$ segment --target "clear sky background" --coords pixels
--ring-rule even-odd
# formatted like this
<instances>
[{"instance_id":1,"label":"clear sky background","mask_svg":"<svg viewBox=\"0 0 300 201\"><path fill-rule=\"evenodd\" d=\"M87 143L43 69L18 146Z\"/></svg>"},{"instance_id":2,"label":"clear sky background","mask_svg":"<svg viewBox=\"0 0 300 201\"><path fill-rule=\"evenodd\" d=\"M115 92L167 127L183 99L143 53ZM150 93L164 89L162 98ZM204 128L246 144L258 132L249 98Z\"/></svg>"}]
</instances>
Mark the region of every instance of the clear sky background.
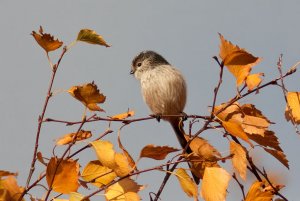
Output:
<instances>
[{"instance_id":1,"label":"clear sky background","mask_svg":"<svg viewBox=\"0 0 300 201\"><path fill-rule=\"evenodd\" d=\"M1 28L0 47L0 63L1 67L0 80L0 108L1 114L0 169L19 172L18 180L20 185L25 185L32 157L38 116L41 112L51 72L43 50L38 46L30 34L32 30L38 31L41 24L45 32L53 34L67 45L75 39L80 29L89 28L101 34L112 47L108 48L80 43L73 47L65 56L58 71L54 86L55 95L50 101L46 117L73 121L82 119L83 106L64 91L75 85L95 81L108 100L101 106L107 111L97 115L108 116L123 112L130 108L136 111L136 117L145 117L150 113L141 97L139 83L129 73L132 58L140 51L149 49L159 52L172 64L181 70L187 80L188 90L188 100L185 112L189 114L208 115L208 106L212 104L213 90L218 80L218 64L211 58L219 53L219 41L218 32L222 33L225 38L263 59L259 65L253 68L253 72L265 72L264 83L278 76L276 65L279 55L283 53L284 71L300 60L299 25L300 14L299 10L300 2L296 0L292 1L267 0L237 1L176 1L172 0L156 1L133 0L125 1L70 1L40 1L34 0L20 1L0 0L0 24ZM300 166L299 158L300 140L293 128L284 118L285 104L280 87L271 86L257 95L247 97L241 103L253 103L272 121L277 123L270 128L275 131L290 162L290 170L258 148L253 153L259 167L264 167L275 180L287 186L282 192L289 200L297 200L299 196ZM123 143L134 158L138 157L140 149L147 144L179 146L171 128L167 123L153 120L131 124L121 131ZM42 127L40 146L40 151L46 156L50 157L55 140L63 134L76 131L78 126L67 127L61 124L47 123ZM137 182L149 185L141 194L144 200L149 200L148 192L156 192L164 174L160 172L151 172L139 176ZM162 200L189 200L181 190L175 176L169 182L162 195ZM217 103L225 102L235 95L235 79L226 71ZM225 157L228 153L228 143L217 130L203 134ZM107 128L107 123L99 122L86 125L84 129L93 131L95 138ZM231 181L227 200L242 200L241 193L236 183ZM299 91L299 72L286 80L287 88L292 91ZM80 163L84 165L90 160L96 159L95 155L90 149L78 155ZM159 164L151 160L142 159L139 170ZM115 132L108 137L116 145L117 131L121 124L113 123L112 128ZM37 187L31 193L41 196L42 188ZM57 58L59 52L50 54L54 62ZM230 173L233 169L230 164L224 166ZM249 183L253 181L254 177L248 174ZM105 200L100 195L92 200Z\"/></svg>"}]
</instances>

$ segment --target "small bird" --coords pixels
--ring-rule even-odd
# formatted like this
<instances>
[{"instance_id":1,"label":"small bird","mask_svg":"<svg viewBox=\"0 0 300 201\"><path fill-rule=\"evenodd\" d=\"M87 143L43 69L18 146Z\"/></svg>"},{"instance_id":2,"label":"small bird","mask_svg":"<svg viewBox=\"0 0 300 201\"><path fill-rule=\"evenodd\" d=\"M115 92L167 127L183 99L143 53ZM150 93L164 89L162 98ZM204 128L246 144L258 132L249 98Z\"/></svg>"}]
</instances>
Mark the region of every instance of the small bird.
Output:
<instances>
[{"instance_id":1,"label":"small bird","mask_svg":"<svg viewBox=\"0 0 300 201\"><path fill-rule=\"evenodd\" d=\"M167 60L157 53L153 51L144 51L140 53L133 59L130 73L133 74L140 81L143 98L146 103L152 112L156 115L178 115L182 114L186 103L187 91L185 79L184 79L182 74L167 61ZM169 117L162 116L162 119L168 121L172 126L174 130L178 140L183 149L184 147L189 155L192 151L189 146L187 147L187 142L184 136L184 132L182 128L182 121L180 117L172 116L167 116ZM199 183L199 179L193 174L194 179L196 183Z\"/></svg>"}]
</instances>

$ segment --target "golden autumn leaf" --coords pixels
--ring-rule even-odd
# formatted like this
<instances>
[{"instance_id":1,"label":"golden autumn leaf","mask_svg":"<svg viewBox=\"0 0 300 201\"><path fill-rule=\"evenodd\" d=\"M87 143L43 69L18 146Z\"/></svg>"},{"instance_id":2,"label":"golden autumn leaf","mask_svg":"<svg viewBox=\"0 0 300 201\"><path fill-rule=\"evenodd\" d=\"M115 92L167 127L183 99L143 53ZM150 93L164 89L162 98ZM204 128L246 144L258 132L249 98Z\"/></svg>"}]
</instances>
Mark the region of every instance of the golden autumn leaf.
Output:
<instances>
[{"instance_id":1,"label":"golden autumn leaf","mask_svg":"<svg viewBox=\"0 0 300 201\"><path fill-rule=\"evenodd\" d=\"M81 174L81 177L87 182L89 182L94 185L98 187L100 187L109 183L114 180L117 176L115 172L111 169L105 166L103 166L99 160L94 160L96 161L91 161L86 165Z\"/></svg>"},{"instance_id":2,"label":"golden autumn leaf","mask_svg":"<svg viewBox=\"0 0 300 201\"><path fill-rule=\"evenodd\" d=\"M0 200L6 201L18 201L21 195L24 190L25 189L19 186L18 187L17 181L15 177L11 175L9 175L4 179L0 179ZM21 201L25 201L25 199L21 199Z\"/></svg>"},{"instance_id":3,"label":"golden autumn leaf","mask_svg":"<svg viewBox=\"0 0 300 201\"><path fill-rule=\"evenodd\" d=\"M105 111L96 104L103 103L104 103L106 98L101 92L100 94L98 87L92 82L93 83L89 83L79 86L72 86L68 91L72 96L84 104L89 110L94 111Z\"/></svg>"},{"instance_id":4,"label":"golden autumn leaf","mask_svg":"<svg viewBox=\"0 0 300 201\"><path fill-rule=\"evenodd\" d=\"M91 131L80 130L78 133L72 133L66 134L56 140L56 145L65 145L70 143L73 142L73 138L75 137L74 141L80 141L90 138L92 135Z\"/></svg>"},{"instance_id":5,"label":"golden autumn leaf","mask_svg":"<svg viewBox=\"0 0 300 201\"><path fill-rule=\"evenodd\" d=\"M269 153L273 156L279 161L286 167L289 169L289 165L288 162L289 162L286 157L286 156L283 151L280 151L272 149L264 148L265 151Z\"/></svg>"},{"instance_id":6,"label":"golden autumn leaf","mask_svg":"<svg viewBox=\"0 0 300 201\"><path fill-rule=\"evenodd\" d=\"M235 76L237 86L240 86L244 81L249 74L253 66L254 66L260 62L261 60L260 58L256 57L249 53L244 49L232 44L231 42L226 40L221 34L219 34L221 42L220 45L220 51L219 55L223 62L225 66L227 66L228 70Z\"/></svg>"},{"instance_id":7,"label":"golden autumn leaf","mask_svg":"<svg viewBox=\"0 0 300 201\"><path fill-rule=\"evenodd\" d=\"M296 124L300 124L300 92L288 92L286 95L287 100L287 104L285 112L285 116L287 120L287 121L291 121L289 120L294 119L294 121ZM290 112L289 110L290 108Z\"/></svg>"},{"instance_id":8,"label":"golden autumn leaf","mask_svg":"<svg viewBox=\"0 0 300 201\"><path fill-rule=\"evenodd\" d=\"M107 44L101 35L97 34L94 30L87 29L83 29L78 33L77 40L77 41L88 42L86 43L101 45L106 47L110 47L111 46Z\"/></svg>"},{"instance_id":9,"label":"golden autumn leaf","mask_svg":"<svg viewBox=\"0 0 300 201\"><path fill-rule=\"evenodd\" d=\"M226 200L226 192L229 181L231 177L230 175L225 169L216 167L206 167L205 170L202 183L201 185L201 189L200 193L204 200L207 201L222 201Z\"/></svg>"},{"instance_id":10,"label":"golden autumn leaf","mask_svg":"<svg viewBox=\"0 0 300 201\"><path fill-rule=\"evenodd\" d=\"M184 169L180 168L176 170L175 174L178 179L179 182L183 191L190 197L198 198L198 188L196 184L186 172Z\"/></svg>"},{"instance_id":11,"label":"golden autumn leaf","mask_svg":"<svg viewBox=\"0 0 300 201\"><path fill-rule=\"evenodd\" d=\"M51 184L51 186L55 192L67 194L71 192L76 192L79 186L78 180L79 176L79 164L75 161L71 159L66 160L64 159L59 163L58 163L60 159L56 158L57 157L52 157L49 162L46 171L46 178L49 188Z\"/></svg>"},{"instance_id":12,"label":"golden autumn leaf","mask_svg":"<svg viewBox=\"0 0 300 201\"><path fill-rule=\"evenodd\" d=\"M127 158L125 154L121 153L116 153L114 157L115 162L115 166L113 168L114 172L118 175L116 176L123 177L127 175L133 170L129 163Z\"/></svg>"},{"instance_id":13,"label":"golden autumn leaf","mask_svg":"<svg viewBox=\"0 0 300 201\"><path fill-rule=\"evenodd\" d=\"M247 164L246 153L244 149L241 145L238 144L233 141L230 141L230 153L234 155L233 156L231 160L234 168L239 174L242 179L246 180L247 168Z\"/></svg>"},{"instance_id":14,"label":"golden autumn leaf","mask_svg":"<svg viewBox=\"0 0 300 201\"><path fill-rule=\"evenodd\" d=\"M134 181L128 178L126 178L108 187L105 192L105 196L107 200L112 201L139 201L141 200L139 195L137 193L144 188L143 186L139 185Z\"/></svg>"},{"instance_id":15,"label":"golden autumn leaf","mask_svg":"<svg viewBox=\"0 0 300 201\"><path fill-rule=\"evenodd\" d=\"M253 145L250 141L247 135L244 131L241 125L241 124L234 122L226 121L222 121L222 125L227 132L236 137L238 137L246 142L252 147L253 147Z\"/></svg>"},{"instance_id":16,"label":"golden autumn leaf","mask_svg":"<svg viewBox=\"0 0 300 201\"><path fill-rule=\"evenodd\" d=\"M2 170L0 170L0 178L6 176L17 176L18 174L17 173L13 173L8 171Z\"/></svg>"},{"instance_id":17,"label":"golden autumn leaf","mask_svg":"<svg viewBox=\"0 0 300 201\"><path fill-rule=\"evenodd\" d=\"M81 201L83 197L84 199L85 196L79 193L75 192L71 192L70 194L69 201ZM88 199L84 201L89 201L89 199Z\"/></svg>"},{"instance_id":18,"label":"golden autumn leaf","mask_svg":"<svg viewBox=\"0 0 300 201\"><path fill-rule=\"evenodd\" d=\"M282 151L281 147L279 146L279 142L277 137L276 137L274 132L272 131L266 131L263 136L259 135L253 135L247 134L249 138L262 146L267 147L269 147L279 151Z\"/></svg>"},{"instance_id":19,"label":"golden autumn leaf","mask_svg":"<svg viewBox=\"0 0 300 201\"><path fill-rule=\"evenodd\" d=\"M125 113L118 114L111 117L113 119L122 120L127 118L130 117L134 116L134 111L130 110L132 111L128 111Z\"/></svg>"},{"instance_id":20,"label":"golden autumn leaf","mask_svg":"<svg viewBox=\"0 0 300 201\"><path fill-rule=\"evenodd\" d=\"M268 183L264 182L255 181L251 186L246 196L246 197L245 201L269 201L273 199L273 192L268 190L265 190L264 188L267 184Z\"/></svg>"},{"instance_id":21,"label":"golden autumn leaf","mask_svg":"<svg viewBox=\"0 0 300 201\"><path fill-rule=\"evenodd\" d=\"M102 165L107 167L111 169L113 169L115 166L115 162L114 158L115 156L115 152L113 148L113 144L111 142L102 140L92 141L91 143L95 151L99 161L100 161Z\"/></svg>"},{"instance_id":22,"label":"golden autumn leaf","mask_svg":"<svg viewBox=\"0 0 300 201\"><path fill-rule=\"evenodd\" d=\"M264 76L264 73L258 73L256 74L252 74L247 76L246 79L246 84L248 88L249 91L251 91L260 85L262 81L261 76Z\"/></svg>"},{"instance_id":23,"label":"golden autumn leaf","mask_svg":"<svg viewBox=\"0 0 300 201\"><path fill-rule=\"evenodd\" d=\"M157 160L161 160L165 159L166 156L170 153L178 151L179 149L167 146L156 146L152 144L148 144L150 145L146 145L141 151L140 156L141 159L142 157L151 158Z\"/></svg>"},{"instance_id":24,"label":"golden autumn leaf","mask_svg":"<svg viewBox=\"0 0 300 201\"><path fill-rule=\"evenodd\" d=\"M43 33L43 30L41 26L40 27L39 34L34 31L32 31L32 34L31 34L40 46L47 52L53 51L61 47L63 43L64 42L59 41L58 39L54 40L54 37L52 35L45 33Z\"/></svg>"}]
</instances>

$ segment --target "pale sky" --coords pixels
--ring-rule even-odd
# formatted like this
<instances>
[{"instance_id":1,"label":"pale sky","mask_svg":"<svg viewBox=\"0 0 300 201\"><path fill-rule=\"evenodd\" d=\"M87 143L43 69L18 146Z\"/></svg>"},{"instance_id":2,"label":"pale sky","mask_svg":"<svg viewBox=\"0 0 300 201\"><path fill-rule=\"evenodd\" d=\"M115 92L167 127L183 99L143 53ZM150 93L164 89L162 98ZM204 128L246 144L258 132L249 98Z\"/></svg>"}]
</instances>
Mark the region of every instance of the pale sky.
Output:
<instances>
[{"instance_id":1,"label":"pale sky","mask_svg":"<svg viewBox=\"0 0 300 201\"><path fill-rule=\"evenodd\" d=\"M81 43L73 47L65 56L58 71L54 86L55 95L50 101L46 117L71 121L80 120L84 107L65 92L71 86L94 81L108 99L102 106L107 112L97 114L105 117L126 111L129 108L135 110L137 117L146 117L150 113L141 96L138 82L129 73L132 58L142 50L154 50L161 54L184 74L188 87L188 100L185 111L188 114L208 115L213 96L213 90L218 80L218 64L211 58L219 53L219 33L223 34L225 38L263 59L261 63L254 68L253 72L265 72L264 83L278 77L276 65L279 55L283 53L283 65L286 70L300 60L299 29L299 1L260 0L246 1L205 1L201 0L181 1L168 0L160 1L131 0L127 1L104 1L100 0L80 1L40 1L34 0L20 1L0 0L0 24L1 28L0 47L0 59L2 72L0 76L1 87L0 108L1 114L0 169L19 173L18 179L19 185L25 185L32 157L38 116L41 112L51 72L43 50L38 46L30 34L33 30L38 31L40 24L46 33L50 33L61 40L67 45L75 39L80 29L87 28L92 29L101 34L112 47L108 48ZM290 170L286 169L282 164L257 147L253 153L259 167L264 167L275 180L287 186L281 192L290 200L295 200L299 197L300 163L297 156L300 151L300 140L291 124L286 122L284 118L285 104L280 87L271 86L259 94L250 96L240 102L254 104L275 124L270 127L275 132L290 163ZM123 144L136 160L141 148L148 144L180 147L171 128L166 122L158 123L153 120L131 124L122 129L121 133ZM45 123L42 129L40 143L40 151L47 157L51 157L52 149L57 138L61 135L78 130L76 126L67 127L63 124ZM140 193L144 201L149 199L148 192L156 192L164 174L160 172L150 172L139 176L137 182L148 187ZM162 195L162 200L190 200L181 190L177 179L173 176ZM235 79L226 71L217 103L225 102L235 95ZM229 153L228 144L219 131L209 131L202 135L225 156ZM84 129L93 131L95 138L109 127L105 121L85 125ZM238 186L232 179L228 191L228 200L241 200L242 196ZM291 91L300 91L298 83L300 77L298 73L286 80L286 86ZM96 156L90 149L78 155L80 164L85 165L90 160L95 160ZM122 124L114 123L111 128L115 132L105 139L110 140L117 146L117 133ZM139 165L139 169L151 167L160 163L149 159L143 159ZM41 196L43 189L38 187L32 190L32 194ZM223 167L232 174L232 166L229 161ZM245 187L247 192L249 183L255 178L248 172L248 181ZM60 51L50 54L54 63L57 59ZM91 200L105 200L100 195ZM37 168L34 180L41 169ZM78 144L78 148L88 143Z\"/></svg>"}]
</instances>

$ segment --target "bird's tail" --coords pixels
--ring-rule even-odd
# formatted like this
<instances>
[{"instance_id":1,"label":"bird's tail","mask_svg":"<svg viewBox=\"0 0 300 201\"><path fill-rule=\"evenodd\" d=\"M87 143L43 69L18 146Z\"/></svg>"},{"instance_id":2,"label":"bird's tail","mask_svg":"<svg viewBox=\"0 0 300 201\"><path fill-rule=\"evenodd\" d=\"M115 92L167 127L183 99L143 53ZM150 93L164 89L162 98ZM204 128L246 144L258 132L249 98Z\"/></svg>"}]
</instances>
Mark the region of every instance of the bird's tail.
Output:
<instances>
[{"instance_id":1,"label":"bird's tail","mask_svg":"<svg viewBox=\"0 0 300 201\"><path fill-rule=\"evenodd\" d=\"M189 154L191 154L193 152L190 147L189 145L187 148L187 141L185 137L185 134L183 128L183 124L180 118L175 118L170 120L169 119L170 125L171 123L173 130L174 128L175 133L180 144L183 149L186 149L186 153ZM193 178L197 185L198 183L199 185L200 180L195 174L191 171ZM193 166L191 163L188 163L190 168Z\"/></svg>"}]
</instances>

